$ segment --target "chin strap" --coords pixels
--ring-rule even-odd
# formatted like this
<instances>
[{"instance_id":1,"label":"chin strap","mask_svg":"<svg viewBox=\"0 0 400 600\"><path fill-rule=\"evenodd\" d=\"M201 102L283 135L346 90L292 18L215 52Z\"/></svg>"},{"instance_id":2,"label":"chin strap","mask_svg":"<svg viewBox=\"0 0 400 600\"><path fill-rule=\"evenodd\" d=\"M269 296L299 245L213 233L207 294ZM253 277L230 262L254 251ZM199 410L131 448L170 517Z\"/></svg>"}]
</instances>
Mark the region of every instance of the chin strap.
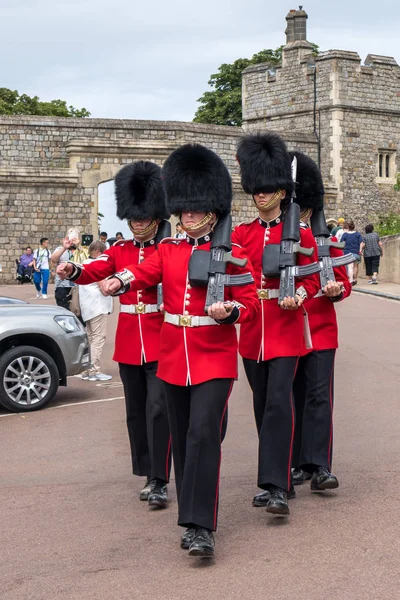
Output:
<instances>
[{"instance_id":1,"label":"chin strap","mask_svg":"<svg viewBox=\"0 0 400 600\"><path fill-rule=\"evenodd\" d=\"M200 222L194 225L183 226L182 223L180 223L183 230L189 233L197 230L201 228L205 225L211 220L213 216L213 212L208 212L205 216Z\"/></svg>"},{"instance_id":2,"label":"chin strap","mask_svg":"<svg viewBox=\"0 0 400 600\"><path fill-rule=\"evenodd\" d=\"M309 218L310 218L312 214L312 209L310 208L306 208L300 215L300 220L304 222L307 222Z\"/></svg>"},{"instance_id":3,"label":"chin strap","mask_svg":"<svg viewBox=\"0 0 400 600\"><path fill-rule=\"evenodd\" d=\"M259 210L264 211L268 210L269 208L275 204L276 200L280 200L280 201L284 199L286 195L286 191L284 190L278 189L272 196L269 201L265 204L260 206L254 198L254 194L253 197L254 202Z\"/></svg>"},{"instance_id":4,"label":"chin strap","mask_svg":"<svg viewBox=\"0 0 400 600\"><path fill-rule=\"evenodd\" d=\"M153 219L149 225L145 230L139 231L134 229L131 224L130 220L128 220L128 226L130 230L134 236L137 235L144 236L151 232L157 225L157 222Z\"/></svg>"}]
</instances>

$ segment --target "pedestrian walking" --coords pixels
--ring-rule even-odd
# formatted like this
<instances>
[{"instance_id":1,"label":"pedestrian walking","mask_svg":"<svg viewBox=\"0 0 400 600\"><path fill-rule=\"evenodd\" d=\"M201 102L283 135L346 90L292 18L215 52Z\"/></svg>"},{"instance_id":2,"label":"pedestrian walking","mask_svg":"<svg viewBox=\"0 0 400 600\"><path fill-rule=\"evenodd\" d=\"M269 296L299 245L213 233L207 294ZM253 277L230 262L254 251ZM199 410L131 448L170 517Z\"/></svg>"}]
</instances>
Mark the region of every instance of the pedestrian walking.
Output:
<instances>
[{"instance_id":1,"label":"pedestrian walking","mask_svg":"<svg viewBox=\"0 0 400 600\"><path fill-rule=\"evenodd\" d=\"M147 501L151 508L165 508L168 503L167 484L169 480L171 460L171 445L165 394L161 380L156 376L158 365L160 342L160 334L163 318L157 305L157 292L155 287L148 289L141 289L132 291L120 296L120 307L113 359L118 362L120 376L124 387L127 427L129 436L133 475L147 478L139 495L140 500ZM129 240L121 240L88 264L82 266L65 263L57 269L62 280L75 269L79 286L101 281L130 264L138 265L147 260L155 253L165 221L169 216L165 206L165 198L160 175L160 167L149 161L137 161L122 168L116 176L116 193L117 215L120 219L127 219L133 238Z\"/></svg>"},{"instance_id":2,"label":"pedestrian walking","mask_svg":"<svg viewBox=\"0 0 400 600\"><path fill-rule=\"evenodd\" d=\"M241 326L239 347L248 381L253 393L253 406L259 441L258 470L258 487L264 490L253 498L253 505L266 507L267 512L276 515L285 516L289 514L288 497L293 497L291 469L294 428L294 411L292 388L299 356L303 351L304 318L302 305L318 292L318 280L315 274L296 280L295 297L287 297L278 305L280 277L264 273L263 259L280 246L286 209L294 186L291 170L291 159L283 141L277 134L246 135L239 144L237 154L241 172L242 187L246 193L251 194L260 215L252 222L239 225L234 229L233 240L243 247L250 259L254 269L260 307L260 311L255 321L245 323ZM299 254L297 260L299 265L309 264L317 259L317 248L311 232L305 226L300 229L300 246L314 249L314 257L309 257ZM272 271L279 272L278 253Z\"/></svg>"},{"instance_id":3,"label":"pedestrian walking","mask_svg":"<svg viewBox=\"0 0 400 600\"><path fill-rule=\"evenodd\" d=\"M224 301L211 303L205 316L207 285L198 285L191 266L209 262L214 231L217 221L229 215L232 198L232 186L229 172L220 158L209 149L197 144L189 144L174 151L163 165L163 176L168 210L179 217L187 238L165 240L143 265L132 264L107 282L109 292L150 288L162 281L163 285L165 314L161 337L158 377L164 382L171 430L179 514L177 523L186 530L181 538L181 547L189 550L189 556L213 557L215 550L213 533L217 528L222 431L225 411L234 380L237 376L237 343L235 323L251 321L259 309L254 283L224 289ZM226 269L230 275L247 273L248 269L228 262ZM242 249L232 245L233 263L245 257Z\"/></svg>"},{"instance_id":4,"label":"pedestrian walking","mask_svg":"<svg viewBox=\"0 0 400 600\"><path fill-rule=\"evenodd\" d=\"M50 266L51 252L49 249L49 242L48 238L44 237L40 239L40 247L35 250L33 254L34 264L34 269L33 280L37 292L36 297L39 298L47 299L48 284L50 276Z\"/></svg>"},{"instance_id":5,"label":"pedestrian walking","mask_svg":"<svg viewBox=\"0 0 400 600\"><path fill-rule=\"evenodd\" d=\"M307 304L307 311L312 343L312 348L305 347L299 361L293 387L296 421L292 463L293 469L292 475L295 486L311 478L310 488L312 492L320 492L340 486L337 477L332 474L334 383L334 366L336 350L338 346L338 329L335 308L335 304L343 300L351 294L351 288L344 265L333 269L335 279L327 282ZM290 154L297 159L296 196L295 201L300 205L301 219L308 224L318 217L326 224L323 213L324 187L320 172L315 162L304 153L294 152ZM331 259L344 255L342 250L329 245L336 242L334 236L328 243L329 253ZM329 231L327 225L323 234L329 239Z\"/></svg>"},{"instance_id":6,"label":"pedestrian walking","mask_svg":"<svg viewBox=\"0 0 400 600\"><path fill-rule=\"evenodd\" d=\"M372 224L368 224L365 228L365 235L361 244L361 253L363 254L364 258L366 273L367 277L369 277L368 284L376 284L378 283L377 279L379 271L380 259L383 255L383 245L380 239L379 234L375 232Z\"/></svg>"},{"instance_id":7,"label":"pedestrian walking","mask_svg":"<svg viewBox=\"0 0 400 600\"><path fill-rule=\"evenodd\" d=\"M331 235L337 237L337 238L342 234L344 227L345 223L345 219L343 217L339 217L337 221L337 225L331 229Z\"/></svg>"},{"instance_id":8,"label":"pedestrian walking","mask_svg":"<svg viewBox=\"0 0 400 600\"><path fill-rule=\"evenodd\" d=\"M348 231L344 232L339 241L343 242L345 243L344 254L352 254L355 262L348 265L348 277L352 286L357 284L359 265L361 261L361 246L363 242L363 236L355 229L355 225L353 221L349 221L348 226Z\"/></svg>"},{"instance_id":9,"label":"pedestrian walking","mask_svg":"<svg viewBox=\"0 0 400 600\"><path fill-rule=\"evenodd\" d=\"M90 346L91 364L90 368L81 375L82 380L97 381L107 381L112 379L112 376L102 373L100 369L101 363L101 357L106 339L107 329L107 316L110 315L113 309L113 299L102 294L100 286L97 282L84 286L79 286L79 304L82 318L85 323ZM99 241L92 242L89 248L89 258L84 261L82 265L89 264L95 260L105 252L105 244Z\"/></svg>"}]
</instances>

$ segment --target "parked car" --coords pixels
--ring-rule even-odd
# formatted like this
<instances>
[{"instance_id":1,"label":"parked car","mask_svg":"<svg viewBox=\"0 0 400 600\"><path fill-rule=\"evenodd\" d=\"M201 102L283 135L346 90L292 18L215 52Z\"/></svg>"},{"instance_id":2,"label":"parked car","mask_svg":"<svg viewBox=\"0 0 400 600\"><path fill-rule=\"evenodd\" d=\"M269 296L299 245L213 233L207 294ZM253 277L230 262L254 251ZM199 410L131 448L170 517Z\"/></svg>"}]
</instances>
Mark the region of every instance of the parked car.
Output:
<instances>
[{"instance_id":1,"label":"parked car","mask_svg":"<svg viewBox=\"0 0 400 600\"><path fill-rule=\"evenodd\" d=\"M59 386L67 386L67 377L78 374L87 368L90 363L90 355L88 339L84 328L78 319L69 311L55 305L34 305L12 298L0 297L0 404L11 411L22 412L37 410L43 407L53 399Z\"/></svg>"}]
</instances>

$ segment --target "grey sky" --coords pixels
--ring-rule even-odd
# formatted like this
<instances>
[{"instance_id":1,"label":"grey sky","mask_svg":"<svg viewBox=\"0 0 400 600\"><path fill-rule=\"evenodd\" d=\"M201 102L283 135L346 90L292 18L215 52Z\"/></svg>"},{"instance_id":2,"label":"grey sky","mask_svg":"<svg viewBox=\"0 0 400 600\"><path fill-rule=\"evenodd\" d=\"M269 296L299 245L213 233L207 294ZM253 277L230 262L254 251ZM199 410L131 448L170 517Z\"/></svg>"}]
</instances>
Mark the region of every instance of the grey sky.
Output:
<instances>
[{"instance_id":1,"label":"grey sky","mask_svg":"<svg viewBox=\"0 0 400 600\"><path fill-rule=\"evenodd\" d=\"M223 62L232 62L239 57L249 57L265 48L276 48L285 43L286 13L299 5L289 0L282 2L263 0L203 0L199 2L184 0L156 0L145 2L133 0L21 0L0 0L0 52L2 62L0 86L39 96L41 100L63 99L78 108L85 107L92 113L92 117L191 121L197 108L196 101L207 88L207 81ZM398 0L365 0L362 4L353 0L310 0L303 5L308 14L308 40L318 44L321 50L340 49L357 51L363 61L368 53L394 56L400 64L398 34L400 27L400 6ZM118 230L128 233L126 226L115 217L113 181L99 187L99 211L105 214L101 227L111 236Z\"/></svg>"},{"instance_id":2,"label":"grey sky","mask_svg":"<svg viewBox=\"0 0 400 600\"><path fill-rule=\"evenodd\" d=\"M95 117L174 120L191 120L197 107L196 101L206 89L209 75L217 70L220 64L241 57L248 57L264 48L275 48L285 42L285 16L289 10L299 6L289 0L283 3L260 0L207 0L192 2L180 0L141 2L134 0L17 0L0 0L0 47L2 62L0 86L39 96L43 100L60 98L79 108L85 106ZM308 14L308 38L323 50L335 48L358 51L363 61L368 53L394 56L400 62L398 35L400 23L400 8L397 0L365 1L361 3L349 0L310 0L303 5Z\"/></svg>"}]
</instances>

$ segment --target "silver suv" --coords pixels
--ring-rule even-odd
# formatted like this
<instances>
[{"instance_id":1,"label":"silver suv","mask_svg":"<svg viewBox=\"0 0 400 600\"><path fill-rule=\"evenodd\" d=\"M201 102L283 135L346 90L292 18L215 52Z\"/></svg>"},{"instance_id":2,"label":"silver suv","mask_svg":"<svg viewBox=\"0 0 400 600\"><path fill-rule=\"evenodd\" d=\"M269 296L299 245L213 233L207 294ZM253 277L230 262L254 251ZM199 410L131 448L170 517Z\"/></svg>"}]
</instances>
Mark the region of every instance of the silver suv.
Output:
<instances>
[{"instance_id":1,"label":"silver suv","mask_svg":"<svg viewBox=\"0 0 400 600\"><path fill-rule=\"evenodd\" d=\"M77 318L69 311L58 306L32 305L20 300L0 296L0 404L11 411L22 412L40 409L53 399L60 385L67 386L67 377L77 374L88 368L90 361L89 343L85 330Z\"/></svg>"}]
</instances>

